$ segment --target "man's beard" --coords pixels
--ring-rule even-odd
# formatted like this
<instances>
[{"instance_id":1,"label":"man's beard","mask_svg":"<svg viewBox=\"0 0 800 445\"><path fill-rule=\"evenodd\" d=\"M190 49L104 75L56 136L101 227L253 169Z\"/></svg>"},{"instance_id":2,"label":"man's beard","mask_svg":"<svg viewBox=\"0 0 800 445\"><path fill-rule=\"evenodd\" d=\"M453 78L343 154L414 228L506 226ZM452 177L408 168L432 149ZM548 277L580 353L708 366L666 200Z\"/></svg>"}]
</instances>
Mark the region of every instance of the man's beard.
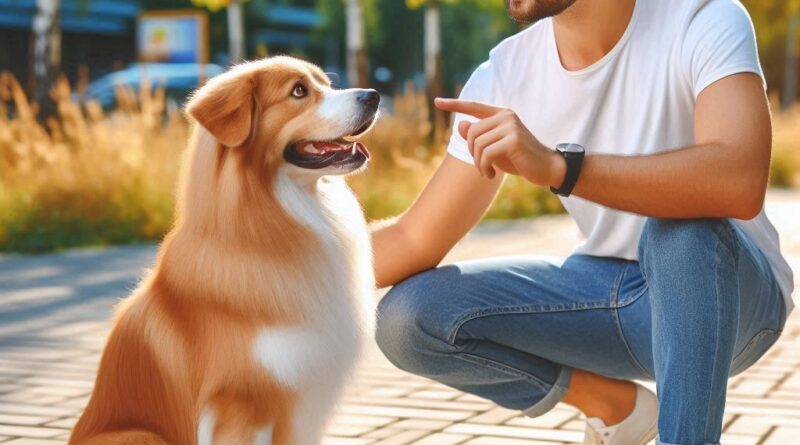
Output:
<instances>
[{"instance_id":1,"label":"man's beard","mask_svg":"<svg viewBox=\"0 0 800 445\"><path fill-rule=\"evenodd\" d=\"M565 10L574 4L576 0L505 0L507 10L509 17L518 22L527 24L536 22L542 19L560 14Z\"/></svg>"}]
</instances>

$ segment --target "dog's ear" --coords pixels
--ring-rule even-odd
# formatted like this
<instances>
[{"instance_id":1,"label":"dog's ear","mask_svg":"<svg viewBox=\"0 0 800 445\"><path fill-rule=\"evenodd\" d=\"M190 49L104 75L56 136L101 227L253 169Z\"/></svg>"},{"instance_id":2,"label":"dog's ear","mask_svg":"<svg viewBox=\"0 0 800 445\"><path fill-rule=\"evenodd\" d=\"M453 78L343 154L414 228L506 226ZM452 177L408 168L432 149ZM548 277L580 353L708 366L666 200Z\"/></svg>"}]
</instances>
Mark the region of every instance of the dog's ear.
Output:
<instances>
[{"instance_id":1,"label":"dog's ear","mask_svg":"<svg viewBox=\"0 0 800 445\"><path fill-rule=\"evenodd\" d=\"M223 75L212 80L195 92L186 107L187 113L195 119L221 143L229 147L236 147L242 145L250 135L253 123L254 95L254 81L252 76L244 75L231 76Z\"/></svg>"}]
</instances>

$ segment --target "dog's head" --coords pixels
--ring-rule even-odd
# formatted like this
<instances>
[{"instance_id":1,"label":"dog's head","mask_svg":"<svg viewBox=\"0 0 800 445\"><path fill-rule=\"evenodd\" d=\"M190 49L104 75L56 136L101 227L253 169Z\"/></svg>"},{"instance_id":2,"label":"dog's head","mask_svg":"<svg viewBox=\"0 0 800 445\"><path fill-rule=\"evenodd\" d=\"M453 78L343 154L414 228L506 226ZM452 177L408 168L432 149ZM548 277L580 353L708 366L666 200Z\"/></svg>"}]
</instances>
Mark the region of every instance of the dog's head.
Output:
<instances>
[{"instance_id":1,"label":"dog's head","mask_svg":"<svg viewBox=\"0 0 800 445\"><path fill-rule=\"evenodd\" d=\"M225 147L235 150L242 150L251 167L272 171L285 164L314 175L345 174L359 169L369 160L369 153L365 146L354 139L369 130L377 118L380 95L374 90L356 89L334 90L328 77L317 66L291 57L275 57L236 66L226 73L212 79L195 93L187 105L187 112Z\"/></svg>"}]
</instances>

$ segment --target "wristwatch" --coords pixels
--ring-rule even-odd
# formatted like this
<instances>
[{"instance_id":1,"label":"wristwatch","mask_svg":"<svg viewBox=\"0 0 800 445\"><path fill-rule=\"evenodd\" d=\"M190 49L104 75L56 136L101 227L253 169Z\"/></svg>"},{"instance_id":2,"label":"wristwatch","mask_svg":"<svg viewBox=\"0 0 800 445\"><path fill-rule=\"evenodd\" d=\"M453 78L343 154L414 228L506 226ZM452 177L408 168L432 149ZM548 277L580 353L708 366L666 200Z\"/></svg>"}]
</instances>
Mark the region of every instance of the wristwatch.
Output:
<instances>
[{"instance_id":1,"label":"wristwatch","mask_svg":"<svg viewBox=\"0 0 800 445\"><path fill-rule=\"evenodd\" d=\"M585 155L585 150L583 146L573 143L564 143L556 146L556 151L565 158L567 165L564 181L558 189L551 187L550 191L565 198L570 196L578 180Z\"/></svg>"}]
</instances>

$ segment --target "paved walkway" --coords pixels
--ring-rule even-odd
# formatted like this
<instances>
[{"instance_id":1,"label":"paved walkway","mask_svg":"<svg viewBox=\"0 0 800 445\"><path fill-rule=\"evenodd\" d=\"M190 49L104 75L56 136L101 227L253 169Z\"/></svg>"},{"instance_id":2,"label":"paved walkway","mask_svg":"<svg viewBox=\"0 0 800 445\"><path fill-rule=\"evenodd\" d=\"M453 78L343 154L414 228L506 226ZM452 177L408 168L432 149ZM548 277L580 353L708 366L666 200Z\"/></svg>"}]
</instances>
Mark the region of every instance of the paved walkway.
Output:
<instances>
[{"instance_id":1,"label":"paved walkway","mask_svg":"<svg viewBox=\"0 0 800 445\"><path fill-rule=\"evenodd\" d=\"M138 274L153 260L154 246L72 251L64 254L29 257L0 256L0 442L4 445L62 445L88 398L113 305L134 286ZM442 445L537 445L574 444L582 441L583 422L576 411L561 405L547 415L532 420L484 401L395 369L373 348L351 384L326 440L326 445L390 445L413 444ZM723 442L727 445L790 445L800 443L800 311L796 311L780 341L762 361L747 372L730 381ZM448 260L494 255L529 253L563 255L577 242L574 225L566 217L546 217L530 222L483 225L458 246ZM782 242L795 270L800 272L800 194L771 192L768 201L768 211L783 237Z\"/></svg>"}]
</instances>

